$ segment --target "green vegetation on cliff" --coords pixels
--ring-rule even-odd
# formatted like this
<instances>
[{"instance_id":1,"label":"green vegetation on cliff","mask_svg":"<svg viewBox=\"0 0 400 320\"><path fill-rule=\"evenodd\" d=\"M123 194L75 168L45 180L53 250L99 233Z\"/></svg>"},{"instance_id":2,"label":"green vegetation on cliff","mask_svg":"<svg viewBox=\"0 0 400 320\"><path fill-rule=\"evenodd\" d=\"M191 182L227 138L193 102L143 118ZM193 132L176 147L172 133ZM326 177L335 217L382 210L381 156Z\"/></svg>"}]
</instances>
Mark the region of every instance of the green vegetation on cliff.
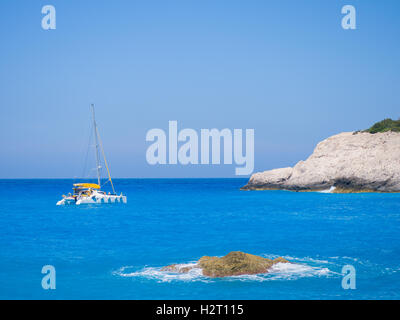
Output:
<instances>
[{"instance_id":1,"label":"green vegetation on cliff","mask_svg":"<svg viewBox=\"0 0 400 320\"><path fill-rule=\"evenodd\" d=\"M368 129L364 131L372 134L380 132L385 132L389 131L400 132L400 119L398 120L393 120L389 118L388 118L376 123L371 127Z\"/></svg>"}]
</instances>

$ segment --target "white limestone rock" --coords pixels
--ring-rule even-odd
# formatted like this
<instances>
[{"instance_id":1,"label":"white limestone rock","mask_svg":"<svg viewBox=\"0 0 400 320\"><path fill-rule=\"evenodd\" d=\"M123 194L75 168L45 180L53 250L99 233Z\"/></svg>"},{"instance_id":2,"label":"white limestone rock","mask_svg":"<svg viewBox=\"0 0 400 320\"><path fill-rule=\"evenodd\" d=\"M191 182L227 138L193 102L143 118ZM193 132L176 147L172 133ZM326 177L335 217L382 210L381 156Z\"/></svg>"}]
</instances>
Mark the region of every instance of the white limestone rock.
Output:
<instances>
[{"instance_id":1,"label":"white limestone rock","mask_svg":"<svg viewBox=\"0 0 400 320\"><path fill-rule=\"evenodd\" d=\"M300 191L315 190L326 190L333 186L340 190L390 192L400 192L400 132L388 132L371 134L366 132L345 132L325 139L316 146L312 155L305 161L300 161L292 168L281 168L253 174L248 183L242 189L246 190L263 189L280 189Z\"/></svg>"}]
</instances>

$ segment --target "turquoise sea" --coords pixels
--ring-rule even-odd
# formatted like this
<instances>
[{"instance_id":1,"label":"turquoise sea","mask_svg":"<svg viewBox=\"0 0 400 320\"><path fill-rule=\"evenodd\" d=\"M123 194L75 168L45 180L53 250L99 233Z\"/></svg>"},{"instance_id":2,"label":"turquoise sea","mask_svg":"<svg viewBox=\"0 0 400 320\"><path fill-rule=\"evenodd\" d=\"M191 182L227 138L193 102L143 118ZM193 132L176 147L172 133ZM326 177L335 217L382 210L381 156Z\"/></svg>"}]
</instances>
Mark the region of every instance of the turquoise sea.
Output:
<instances>
[{"instance_id":1,"label":"turquoise sea","mask_svg":"<svg viewBox=\"0 0 400 320\"><path fill-rule=\"evenodd\" d=\"M114 181L118 193L122 191L128 195L128 204L72 206L59 207L55 205L62 195L71 191L73 180L0 180L0 299L400 299L400 194L344 194L300 193L280 191L239 191L240 187L246 183L244 179L117 179ZM234 249L267 257L283 256L293 263L278 266L269 274L212 279L203 276L195 270L185 275L161 272L160 267L174 263L189 264L204 255L223 256ZM56 270L56 290L44 290L41 285L43 275L41 271L44 265L53 265ZM342 289L342 272L343 265L352 265L356 271L356 289Z\"/></svg>"}]
</instances>

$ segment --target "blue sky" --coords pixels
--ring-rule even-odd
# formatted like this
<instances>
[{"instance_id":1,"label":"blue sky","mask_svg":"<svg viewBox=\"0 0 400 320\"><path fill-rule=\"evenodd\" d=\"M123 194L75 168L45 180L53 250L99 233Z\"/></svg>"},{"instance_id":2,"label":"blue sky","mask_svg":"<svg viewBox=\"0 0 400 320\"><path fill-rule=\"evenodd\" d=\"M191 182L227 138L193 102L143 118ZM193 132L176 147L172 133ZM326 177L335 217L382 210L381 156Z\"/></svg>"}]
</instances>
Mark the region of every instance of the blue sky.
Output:
<instances>
[{"instance_id":1,"label":"blue sky","mask_svg":"<svg viewBox=\"0 0 400 320\"><path fill-rule=\"evenodd\" d=\"M294 165L297 161L306 159L319 141L339 132L363 129L386 117L399 118L400 66L400 2L394 0L332 1L313 0L251 1L190 1L186 0L152 1L14 1L9 0L0 2L0 178L73 178L81 173L88 139L91 102L96 104L99 126L112 175L116 177L234 177L234 165L194 166L168 165L155 167L147 164L145 154L149 143L145 141L146 132L153 128L168 129L168 120L177 120L179 128L232 128L255 128L255 171ZM357 11L357 30L343 30L341 26L341 7L346 4L353 4ZM44 31L41 27L42 5L51 4L56 8L57 30Z\"/></svg>"}]
</instances>

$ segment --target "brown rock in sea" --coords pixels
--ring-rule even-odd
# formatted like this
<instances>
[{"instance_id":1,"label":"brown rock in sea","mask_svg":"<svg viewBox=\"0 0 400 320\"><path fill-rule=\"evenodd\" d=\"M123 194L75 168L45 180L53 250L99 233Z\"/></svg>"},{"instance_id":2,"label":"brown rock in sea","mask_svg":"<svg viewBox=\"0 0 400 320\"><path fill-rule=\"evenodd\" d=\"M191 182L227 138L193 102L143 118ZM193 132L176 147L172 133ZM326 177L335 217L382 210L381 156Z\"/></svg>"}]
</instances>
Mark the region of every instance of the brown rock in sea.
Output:
<instances>
[{"instance_id":1,"label":"brown rock in sea","mask_svg":"<svg viewBox=\"0 0 400 320\"><path fill-rule=\"evenodd\" d=\"M192 269L198 265L188 266L186 266L184 267L178 264L171 264L173 265L169 265L162 268L161 271L173 272L180 273L186 273L190 271Z\"/></svg>"},{"instance_id":2,"label":"brown rock in sea","mask_svg":"<svg viewBox=\"0 0 400 320\"><path fill-rule=\"evenodd\" d=\"M279 257L273 260L274 265L276 263L289 263L289 261L281 257Z\"/></svg>"},{"instance_id":3,"label":"brown rock in sea","mask_svg":"<svg viewBox=\"0 0 400 320\"><path fill-rule=\"evenodd\" d=\"M254 274L267 273L269 269L275 264L280 263L289 263L289 261L281 257L279 257L273 260L250 254L238 251L233 251L223 257L216 257L204 256L200 258L197 264L186 266L178 264L174 264L163 267L161 271L180 273L186 273L195 268L201 268L204 276L213 277L221 277L243 275L250 275Z\"/></svg>"},{"instance_id":4,"label":"brown rock in sea","mask_svg":"<svg viewBox=\"0 0 400 320\"><path fill-rule=\"evenodd\" d=\"M254 255L238 251L234 251L221 258L215 257L203 256L198 262L198 266L202 269L203 275L210 277L221 277L251 274L267 273L269 268L271 268L273 264L280 263L289 263L286 259L280 257L274 260L269 259Z\"/></svg>"}]
</instances>

